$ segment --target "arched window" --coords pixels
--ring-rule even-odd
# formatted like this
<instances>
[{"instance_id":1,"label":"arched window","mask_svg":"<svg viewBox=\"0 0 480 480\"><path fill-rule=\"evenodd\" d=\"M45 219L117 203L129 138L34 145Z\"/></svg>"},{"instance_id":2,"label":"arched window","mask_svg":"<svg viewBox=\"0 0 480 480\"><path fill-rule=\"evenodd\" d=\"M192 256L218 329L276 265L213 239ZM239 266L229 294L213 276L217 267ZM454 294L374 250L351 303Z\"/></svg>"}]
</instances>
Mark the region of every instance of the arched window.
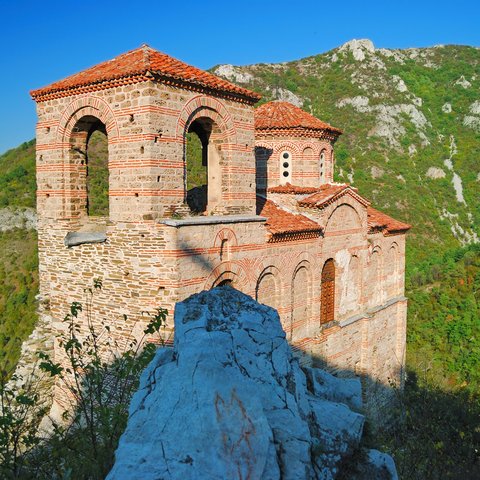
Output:
<instances>
[{"instance_id":1,"label":"arched window","mask_svg":"<svg viewBox=\"0 0 480 480\"><path fill-rule=\"evenodd\" d=\"M391 297L397 295L398 278L398 253L396 244L392 244L388 252L388 256L385 262L385 272L387 288L387 293L388 297Z\"/></svg>"},{"instance_id":2,"label":"arched window","mask_svg":"<svg viewBox=\"0 0 480 480\"><path fill-rule=\"evenodd\" d=\"M342 286L342 297L339 306L339 314L352 312L358 309L359 305L362 287L362 284L360 260L358 256L353 255L350 260L345 277L345 282Z\"/></svg>"},{"instance_id":3,"label":"arched window","mask_svg":"<svg viewBox=\"0 0 480 480\"><path fill-rule=\"evenodd\" d=\"M330 322L334 320L335 294L335 267L333 259L328 259L323 266L321 278L321 304L320 323L323 324Z\"/></svg>"},{"instance_id":4,"label":"arched window","mask_svg":"<svg viewBox=\"0 0 480 480\"><path fill-rule=\"evenodd\" d=\"M308 272L306 266L300 266L295 273L292 282L292 301L291 324L288 332L289 338L292 338L295 331L305 329L308 318L309 289Z\"/></svg>"},{"instance_id":5,"label":"arched window","mask_svg":"<svg viewBox=\"0 0 480 480\"><path fill-rule=\"evenodd\" d=\"M326 174L325 176L326 168L326 151L327 150L323 149L320 154L319 165L320 183L325 183L325 182Z\"/></svg>"},{"instance_id":6,"label":"arched window","mask_svg":"<svg viewBox=\"0 0 480 480\"><path fill-rule=\"evenodd\" d=\"M370 260L370 281L371 299L372 305L376 305L381 303L383 299L383 285L381 281L382 275L382 251L377 246L372 252Z\"/></svg>"},{"instance_id":7,"label":"arched window","mask_svg":"<svg viewBox=\"0 0 480 480\"><path fill-rule=\"evenodd\" d=\"M218 147L218 143L221 137L220 132L214 121L207 117L200 117L193 121L190 125L186 134L185 158L186 172L185 182L186 196L186 201L192 213L201 213L207 210L211 210L220 202L221 192L221 155Z\"/></svg>"},{"instance_id":8,"label":"arched window","mask_svg":"<svg viewBox=\"0 0 480 480\"><path fill-rule=\"evenodd\" d=\"M304 158L308 159L312 159L312 158L314 155L314 150L310 147L305 147L302 153Z\"/></svg>"},{"instance_id":9,"label":"arched window","mask_svg":"<svg viewBox=\"0 0 480 480\"><path fill-rule=\"evenodd\" d=\"M279 170L280 172L280 184L292 183L292 154L288 151L282 151L279 158L280 166Z\"/></svg>"},{"instance_id":10,"label":"arched window","mask_svg":"<svg viewBox=\"0 0 480 480\"><path fill-rule=\"evenodd\" d=\"M86 213L90 216L107 216L109 212L109 181L108 158L108 144L106 126L96 117L88 115L78 120L73 129L70 141L70 160L78 169L78 188L80 192L85 192L80 196L77 208L77 213Z\"/></svg>"},{"instance_id":11,"label":"arched window","mask_svg":"<svg viewBox=\"0 0 480 480\"><path fill-rule=\"evenodd\" d=\"M259 278L256 289L256 301L260 303L264 304L276 309L278 308L277 295L277 291L275 279L273 273L266 273Z\"/></svg>"}]
</instances>

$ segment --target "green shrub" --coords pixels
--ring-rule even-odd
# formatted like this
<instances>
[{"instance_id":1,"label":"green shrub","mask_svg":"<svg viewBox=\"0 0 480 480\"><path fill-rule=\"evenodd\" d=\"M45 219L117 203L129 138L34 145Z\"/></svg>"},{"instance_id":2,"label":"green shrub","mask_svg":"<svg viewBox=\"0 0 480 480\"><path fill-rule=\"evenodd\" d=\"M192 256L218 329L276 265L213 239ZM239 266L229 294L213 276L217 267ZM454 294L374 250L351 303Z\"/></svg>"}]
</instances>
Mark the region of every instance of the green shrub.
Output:
<instances>
[{"instance_id":1,"label":"green shrub","mask_svg":"<svg viewBox=\"0 0 480 480\"><path fill-rule=\"evenodd\" d=\"M109 325L103 322L100 330L93 325L93 298L96 290L102 288L101 281L95 281L93 288L86 290L87 298L85 304L75 302L71 304L69 313L65 316L66 332L60 339L60 344L68 361L65 368L53 362L46 354L40 353L37 369L45 375L55 377L71 400L71 409L65 412L61 423L53 421L48 435L40 435L38 425L46 411L40 404L39 382L34 375L24 380L20 388L13 388L4 373L0 380L0 478L11 479L103 479L111 468L119 438L126 425L130 400L137 387L140 374L152 359L156 347L153 343L145 342L146 337L156 334L161 343L160 330L166 326L167 311L161 308L150 314L145 313L147 322L141 339L136 340L130 332L126 345L120 345L115 338ZM88 332L86 336L80 336L80 315L83 311Z\"/></svg>"}]
</instances>

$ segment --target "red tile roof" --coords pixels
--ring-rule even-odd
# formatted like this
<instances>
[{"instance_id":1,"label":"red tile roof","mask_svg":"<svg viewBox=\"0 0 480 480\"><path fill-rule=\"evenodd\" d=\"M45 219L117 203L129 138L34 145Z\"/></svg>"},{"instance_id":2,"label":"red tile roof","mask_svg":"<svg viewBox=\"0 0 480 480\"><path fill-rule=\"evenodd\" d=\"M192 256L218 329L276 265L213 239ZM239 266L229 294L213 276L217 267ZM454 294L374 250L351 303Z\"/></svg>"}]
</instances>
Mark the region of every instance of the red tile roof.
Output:
<instances>
[{"instance_id":1,"label":"red tile roof","mask_svg":"<svg viewBox=\"0 0 480 480\"><path fill-rule=\"evenodd\" d=\"M282 209L270 200L261 199L259 200L265 202L258 213L261 216L267 217L266 228L273 237L283 237L287 236L298 237L294 234L311 234L308 238L319 236L322 230L322 227L314 221L301 214L295 214Z\"/></svg>"},{"instance_id":2,"label":"red tile roof","mask_svg":"<svg viewBox=\"0 0 480 480\"><path fill-rule=\"evenodd\" d=\"M317 192L299 201L299 205L303 207L311 207L322 208L328 205L347 193L351 195L358 201L367 207L371 203L359 195L358 194L358 190L348 184L326 184L321 186L317 190Z\"/></svg>"},{"instance_id":3,"label":"red tile roof","mask_svg":"<svg viewBox=\"0 0 480 480\"><path fill-rule=\"evenodd\" d=\"M272 193L287 194L311 194L315 193L319 191L319 187L307 187L297 186L287 183L286 184L268 188L268 192Z\"/></svg>"},{"instance_id":4,"label":"red tile roof","mask_svg":"<svg viewBox=\"0 0 480 480\"><path fill-rule=\"evenodd\" d=\"M411 227L411 225L404 223L393 218L371 207L367 207L367 218L369 230L372 233L377 231L381 231L385 234L393 234L401 232L407 232Z\"/></svg>"},{"instance_id":5,"label":"red tile roof","mask_svg":"<svg viewBox=\"0 0 480 480\"><path fill-rule=\"evenodd\" d=\"M144 44L139 48L120 55L113 59L99 64L43 88L31 91L32 98L38 101L89 91L108 88L119 85L139 82L154 78L162 82L177 85L194 90L206 90L210 92L227 94L227 96L244 102L253 104L261 98L259 94L233 84L212 74L187 64L152 48Z\"/></svg>"},{"instance_id":6,"label":"red tile roof","mask_svg":"<svg viewBox=\"0 0 480 480\"><path fill-rule=\"evenodd\" d=\"M270 130L288 130L303 129L319 131L328 131L335 134L336 136L341 135L342 131L320 120L304 111L291 103L279 101L272 101L258 107L255 111L255 130L259 131Z\"/></svg>"}]
</instances>

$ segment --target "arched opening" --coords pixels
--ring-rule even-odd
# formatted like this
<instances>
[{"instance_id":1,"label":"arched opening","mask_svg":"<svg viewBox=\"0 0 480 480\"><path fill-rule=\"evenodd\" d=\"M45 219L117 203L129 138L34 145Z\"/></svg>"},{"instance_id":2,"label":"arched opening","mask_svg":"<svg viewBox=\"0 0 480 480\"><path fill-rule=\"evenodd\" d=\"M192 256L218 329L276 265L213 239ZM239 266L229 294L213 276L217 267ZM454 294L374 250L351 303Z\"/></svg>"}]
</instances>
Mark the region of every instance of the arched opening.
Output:
<instances>
[{"instance_id":1,"label":"arched opening","mask_svg":"<svg viewBox=\"0 0 480 480\"><path fill-rule=\"evenodd\" d=\"M257 283L256 290L256 301L263 304L267 305L275 309L278 309L277 292L275 278L273 273L269 272L270 273L266 273L260 277Z\"/></svg>"},{"instance_id":2,"label":"arched opening","mask_svg":"<svg viewBox=\"0 0 480 480\"><path fill-rule=\"evenodd\" d=\"M310 159L314 156L314 149L313 151L312 147L305 147L303 150L303 157L307 157L305 158Z\"/></svg>"},{"instance_id":3,"label":"arched opening","mask_svg":"<svg viewBox=\"0 0 480 480\"><path fill-rule=\"evenodd\" d=\"M73 129L70 140L70 162L78 168L72 171L77 173L78 177L73 179L80 194L76 208L77 213L85 213L90 216L109 216L109 181L108 158L108 141L106 127L104 123L94 116L87 115L78 120Z\"/></svg>"},{"instance_id":4,"label":"arched opening","mask_svg":"<svg viewBox=\"0 0 480 480\"><path fill-rule=\"evenodd\" d=\"M347 268L346 272L344 272L344 278L342 288L342 296L339 307L339 314L344 314L353 312L359 308L362 286L361 269L360 258L356 255L352 255Z\"/></svg>"},{"instance_id":5,"label":"arched opening","mask_svg":"<svg viewBox=\"0 0 480 480\"><path fill-rule=\"evenodd\" d=\"M228 286L233 287L233 280L229 279L225 279L221 281L216 285L214 286L217 287Z\"/></svg>"},{"instance_id":6,"label":"arched opening","mask_svg":"<svg viewBox=\"0 0 480 480\"><path fill-rule=\"evenodd\" d=\"M221 157L219 145L221 141L221 134L214 121L207 117L200 117L193 121L190 125L186 134L185 161L186 168L185 175L186 202L192 213L197 214L213 210L220 201L221 193Z\"/></svg>"},{"instance_id":7,"label":"arched opening","mask_svg":"<svg viewBox=\"0 0 480 480\"><path fill-rule=\"evenodd\" d=\"M292 282L292 302L291 323L289 331L287 334L291 340L292 339L295 331L300 330L305 327L308 319L309 290L308 273L306 266L301 266L294 274Z\"/></svg>"},{"instance_id":8,"label":"arched opening","mask_svg":"<svg viewBox=\"0 0 480 480\"><path fill-rule=\"evenodd\" d=\"M398 258L397 245L393 243L388 252L388 255L385 266L385 272L388 296L389 297L395 296L397 293L397 289L398 281L397 283L398 271Z\"/></svg>"},{"instance_id":9,"label":"arched opening","mask_svg":"<svg viewBox=\"0 0 480 480\"><path fill-rule=\"evenodd\" d=\"M381 282L382 264L381 251L378 247L373 250L371 255L370 264L370 273L371 295L371 300L374 305L382 303L382 287Z\"/></svg>"},{"instance_id":10,"label":"arched opening","mask_svg":"<svg viewBox=\"0 0 480 480\"><path fill-rule=\"evenodd\" d=\"M319 165L319 170L320 182L321 184L325 183L326 179L326 151L327 150L323 149L320 154Z\"/></svg>"},{"instance_id":11,"label":"arched opening","mask_svg":"<svg viewBox=\"0 0 480 480\"><path fill-rule=\"evenodd\" d=\"M321 302L320 323L323 324L330 322L334 320L335 296L335 265L333 259L328 259L323 266L321 278Z\"/></svg>"}]
</instances>

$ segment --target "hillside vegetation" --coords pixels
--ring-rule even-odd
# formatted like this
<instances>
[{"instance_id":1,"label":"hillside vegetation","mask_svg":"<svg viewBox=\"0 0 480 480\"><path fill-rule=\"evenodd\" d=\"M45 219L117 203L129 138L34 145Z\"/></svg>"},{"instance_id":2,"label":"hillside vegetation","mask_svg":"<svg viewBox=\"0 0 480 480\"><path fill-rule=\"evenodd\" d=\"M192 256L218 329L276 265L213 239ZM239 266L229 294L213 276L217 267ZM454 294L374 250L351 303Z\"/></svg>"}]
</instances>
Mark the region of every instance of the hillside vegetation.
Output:
<instances>
[{"instance_id":1,"label":"hillside vegetation","mask_svg":"<svg viewBox=\"0 0 480 480\"><path fill-rule=\"evenodd\" d=\"M439 478L439 471L447 478L479 478L480 426L480 251L477 245L480 226L480 50L472 47L450 46L403 50L376 50L369 41L352 41L330 52L291 62L238 67L223 65L211 69L218 75L263 94L262 103L276 98L290 101L344 131L336 145L336 181L351 183L379 209L414 226L407 239L407 294L409 298L407 363L410 374L403 405L407 420L392 436L385 438L385 447L394 454L404 478ZM0 369L11 369L17 360L21 341L31 330L35 321L35 295L37 288L36 233L16 228L0 233ZM30 141L0 156L0 208L23 209L35 206L34 141ZM189 188L203 184L205 172L198 160L189 169ZM199 142L193 138L189 147L198 154Z\"/></svg>"}]
</instances>

